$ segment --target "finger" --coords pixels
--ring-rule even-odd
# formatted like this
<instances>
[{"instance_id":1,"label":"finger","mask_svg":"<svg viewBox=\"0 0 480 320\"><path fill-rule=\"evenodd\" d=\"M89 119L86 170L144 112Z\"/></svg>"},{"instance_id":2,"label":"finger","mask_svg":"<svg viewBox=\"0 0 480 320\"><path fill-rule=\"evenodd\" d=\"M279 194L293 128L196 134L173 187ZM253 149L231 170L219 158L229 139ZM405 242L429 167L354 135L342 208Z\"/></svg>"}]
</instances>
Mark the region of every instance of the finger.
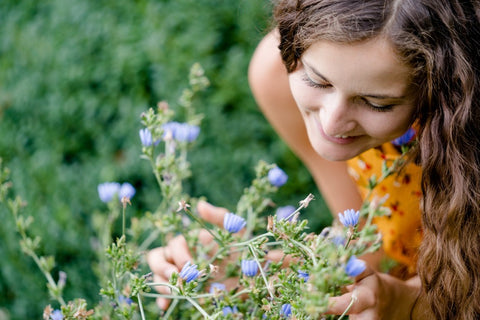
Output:
<instances>
[{"instance_id":1,"label":"finger","mask_svg":"<svg viewBox=\"0 0 480 320\"><path fill-rule=\"evenodd\" d=\"M347 314L358 314L366 310L375 306L375 299L373 294L369 288L365 286L357 286L353 291L349 292L337 297L333 297L329 299L329 305L328 309L326 313L331 314L339 315L344 313L351 303L352 304Z\"/></svg>"},{"instance_id":2,"label":"finger","mask_svg":"<svg viewBox=\"0 0 480 320\"><path fill-rule=\"evenodd\" d=\"M201 229L198 236L198 239L201 245L204 246L210 245L212 243L213 237L211 233L204 229Z\"/></svg>"},{"instance_id":3,"label":"finger","mask_svg":"<svg viewBox=\"0 0 480 320\"><path fill-rule=\"evenodd\" d=\"M167 246L165 250L166 255L173 263L177 268L181 269L187 262L193 260L187 244L186 239L182 236L177 236L170 241Z\"/></svg>"},{"instance_id":4,"label":"finger","mask_svg":"<svg viewBox=\"0 0 480 320\"><path fill-rule=\"evenodd\" d=\"M154 275L162 276L163 278L168 279L170 278L173 272L178 272L178 267L171 263L167 261L164 247L159 247L153 249L148 252L147 257L147 262Z\"/></svg>"},{"instance_id":5,"label":"finger","mask_svg":"<svg viewBox=\"0 0 480 320\"><path fill-rule=\"evenodd\" d=\"M199 201L197 205L197 209L201 217L208 222L209 222L220 227L223 227L223 222L225 214L230 211L228 209L214 206L207 202L203 201Z\"/></svg>"},{"instance_id":6,"label":"finger","mask_svg":"<svg viewBox=\"0 0 480 320\"><path fill-rule=\"evenodd\" d=\"M376 313L374 309L368 309L363 312L357 315L348 317L352 320L375 320L379 319L379 317L377 313Z\"/></svg>"},{"instance_id":7,"label":"finger","mask_svg":"<svg viewBox=\"0 0 480 320\"><path fill-rule=\"evenodd\" d=\"M201 229L198 236L198 240L202 247L206 249L206 253L211 256L215 254L216 251L217 253L218 247L218 243L214 241L213 242L213 237L211 233L204 229Z\"/></svg>"},{"instance_id":8,"label":"finger","mask_svg":"<svg viewBox=\"0 0 480 320\"><path fill-rule=\"evenodd\" d=\"M281 250L269 250L265 257L268 261L269 260L276 262L280 261L283 259L282 263L282 267L287 267L289 264L295 260L289 255L285 255L283 251Z\"/></svg>"}]
</instances>

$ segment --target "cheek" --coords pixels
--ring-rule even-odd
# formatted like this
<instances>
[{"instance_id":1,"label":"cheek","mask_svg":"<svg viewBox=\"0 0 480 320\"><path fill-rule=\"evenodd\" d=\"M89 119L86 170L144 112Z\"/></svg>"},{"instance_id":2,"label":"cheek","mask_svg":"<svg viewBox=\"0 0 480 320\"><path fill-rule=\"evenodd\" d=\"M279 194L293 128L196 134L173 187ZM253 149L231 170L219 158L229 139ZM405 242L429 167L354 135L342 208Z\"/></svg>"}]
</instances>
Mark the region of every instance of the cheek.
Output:
<instances>
[{"instance_id":1,"label":"cheek","mask_svg":"<svg viewBox=\"0 0 480 320\"><path fill-rule=\"evenodd\" d=\"M292 74L289 76L290 89L293 97L297 105L304 108L314 106L318 103L318 93L312 88L306 85L302 79L300 75Z\"/></svg>"},{"instance_id":2,"label":"cheek","mask_svg":"<svg viewBox=\"0 0 480 320\"><path fill-rule=\"evenodd\" d=\"M405 113L401 112L385 115L380 118L374 119L370 119L367 125L366 129L370 136L377 137L380 139L391 140L395 139L405 133L411 125L411 116L412 116L410 112Z\"/></svg>"}]
</instances>

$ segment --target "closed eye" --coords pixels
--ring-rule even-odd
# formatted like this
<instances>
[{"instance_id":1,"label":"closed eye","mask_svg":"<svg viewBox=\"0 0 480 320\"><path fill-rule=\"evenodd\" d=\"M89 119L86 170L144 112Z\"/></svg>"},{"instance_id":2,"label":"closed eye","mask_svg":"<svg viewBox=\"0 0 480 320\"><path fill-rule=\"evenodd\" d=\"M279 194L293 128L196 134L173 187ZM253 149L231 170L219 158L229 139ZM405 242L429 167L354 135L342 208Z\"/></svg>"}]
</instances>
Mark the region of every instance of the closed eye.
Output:
<instances>
[{"instance_id":1,"label":"closed eye","mask_svg":"<svg viewBox=\"0 0 480 320\"><path fill-rule=\"evenodd\" d=\"M392 110L395 105L396 104L380 105L374 104L370 102L366 99L365 98L361 98L361 101L370 108L375 111L380 112L387 112Z\"/></svg>"},{"instance_id":2,"label":"closed eye","mask_svg":"<svg viewBox=\"0 0 480 320\"><path fill-rule=\"evenodd\" d=\"M303 81L309 86L313 88L328 88L332 86L329 84L324 84L318 83L314 81L305 73L304 73L302 77L302 81Z\"/></svg>"}]
</instances>

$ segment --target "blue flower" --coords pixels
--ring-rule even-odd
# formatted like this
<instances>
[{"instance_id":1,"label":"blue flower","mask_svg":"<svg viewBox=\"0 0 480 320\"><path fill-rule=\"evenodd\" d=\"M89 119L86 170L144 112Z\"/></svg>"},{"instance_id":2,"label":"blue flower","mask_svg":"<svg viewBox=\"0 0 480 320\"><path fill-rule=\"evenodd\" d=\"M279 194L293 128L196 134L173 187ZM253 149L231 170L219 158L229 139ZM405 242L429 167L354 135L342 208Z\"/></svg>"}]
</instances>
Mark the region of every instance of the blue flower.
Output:
<instances>
[{"instance_id":1,"label":"blue flower","mask_svg":"<svg viewBox=\"0 0 480 320\"><path fill-rule=\"evenodd\" d=\"M332 237L331 240L335 245L339 246L343 246L345 245L345 241L346 241L344 237L339 235Z\"/></svg>"},{"instance_id":2,"label":"blue flower","mask_svg":"<svg viewBox=\"0 0 480 320\"><path fill-rule=\"evenodd\" d=\"M366 264L365 261L356 258L356 256L351 256L345 267L345 271L348 276L355 277L362 273L366 268Z\"/></svg>"},{"instance_id":3,"label":"blue flower","mask_svg":"<svg viewBox=\"0 0 480 320\"><path fill-rule=\"evenodd\" d=\"M191 125L186 123L182 123L177 126L176 131L174 137L177 141L184 142L193 142L198 137L200 130L199 126Z\"/></svg>"},{"instance_id":4,"label":"blue flower","mask_svg":"<svg viewBox=\"0 0 480 320\"><path fill-rule=\"evenodd\" d=\"M415 137L416 133L414 129L412 128L410 128L401 136L391 141L393 145L400 146L407 144L408 143Z\"/></svg>"},{"instance_id":5,"label":"blue flower","mask_svg":"<svg viewBox=\"0 0 480 320\"><path fill-rule=\"evenodd\" d=\"M242 259L241 264L242 273L249 277L252 277L256 275L258 271L258 265L256 261L257 260L243 260Z\"/></svg>"},{"instance_id":6,"label":"blue flower","mask_svg":"<svg viewBox=\"0 0 480 320\"><path fill-rule=\"evenodd\" d=\"M302 278L304 282L307 282L309 279L309 274L306 272L299 270L298 272L298 276L301 280Z\"/></svg>"},{"instance_id":7,"label":"blue flower","mask_svg":"<svg viewBox=\"0 0 480 320\"><path fill-rule=\"evenodd\" d=\"M284 317L289 318L291 316L292 312L292 307L291 305L287 303L288 304L284 304L281 306L280 315Z\"/></svg>"},{"instance_id":8,"label":"blue flower","mask_svg":"<svg viewBox=\"0 0 480 320\"><path fill-rule=\"evenodd\" d=\"M97 188L98 193L100 198L102 202L106 203L110 202L115 195L119 192L120 188L120 184L116 182L104 182L106 183L99 184Z\"/></svg>"},{"instance_id":9,"label":"blue flower","mask_svg":"<svg viewBox=\"0 0 480 320\"><path fill-rule=\"evenodd\" d=\"M133 301L131 298L123 296L124 295L120 295L118 300L119 300L120 305L121 304L125 304L130 305L134 302Z\"/></svg>"},{"instance_id":10,"label":"blue flower","mask_svg":"<svg viewBox=\"0 0 480 320\"><path fill-rule=\"evenodd\" d=\"M213 283L212 283L209 291L212 295L213 294L219 291L226 291L226 287L225 284L215 282Z\"/></svg>"},{"instance_id":11,"label":"blue flower","mask_svg":"<svg viewBox=\"0 0 480 320\"><path fill-rule=\"evenodd\" d=\"M166 139L167 135L171 135L171 139L172 137L174 140L175 136L176 128L178 127L179 123L177 122L171 121L173 122L169 122L162 125L162 129L164 130L163 137L163 139Z\"/></svg>"},{"instance_id":12,"label":"blue flower","mask_svg":"<svg viewBox=\"0 0 480 320\"><path fill-rule=\"evenodd\" d=\"M61 310L56 309L58 310L54 310L50 315L51 319L54 320L63 320L63 315L61 311Z\"/></svg>"},{"instance_id":13,"label":"blue flower","mask_svg":"<svg viewBox=\"0 0 480 320\"><path fill-rule=\"evenodd\" d=\"M153 142L152 139L152 135L149 129L147 128L143 128L145 129L141 129L139 132L140 139L143 146L147 147L151 146Z\"/></svg>"},{"instance_id":14,"label":"blue flower","mask_svg":"<svg viewBox=\"0 0 480 320\"><path fill-rule=\"evenodd\" d=\"M118 194L120 200L124 197L126 197L128 199L130 199L135 195L136 191L135 189L130 183L126 182L127 183L123 183L120 187Z\"/></svg>"},{"instance_id":15,"label":"blue flower","mask_svg":"<svg viewBox=\"0 0 480 320\"><path fill-rule=\"evenodd\" d=\"M223 314L225 317L228 314L233 314L238 313L238 308L236 306L230 307L231 306L226 306L222 308Z\"/></svg>"},{"instance_id":16,"label":"blue flower","mask_svg":"<svg viewBox=\"0 0 480 320\"><path fill-rule=\"evenodd\" d=\"M277 220L280 220L285 219L289 217L288 221L289 220L290 222L293 218L293 216L289 216L297 209L294 206L290 205L286 206L280 207L276 210L276 214Z\"/></svg>"},{"instance_id":17,"label":"blue flower","mask_svg":"<svg viewBox=\"0 0 480 320\"><path fill-rule=\"evenodd\" d=\"M270 169L268 173L268 179L270 183L274 186L278 187L282 186L287 182L288 178L287 174L281 169L279 167L275 167L271 169Z\"/></svg>"},{"instance_id":18,"label":"blue flower","mask_svg":"<svg viewBox=\"0 0 480 320\"><path fill-rule=\"evenodd\" d=\"M194 264L192 266L189 260L184 266L179 274L179 276L187 282L187 283L197 279L200 274L200 272L198 270L198 266Z\"/></svg>"},{"instance_id":19,"label":"blue flower","mask_svg":"<svg viewBox=\"0 0 480 320\"><path fill-rule=\"evenodd\" d=\"M173 139L182 142L193 142L198 136L200 132L200 128L197 126L173 121L166 123L162 126L164 133L163 137L165 140L166 134L170 133Z\"/></svg>"},{"instance_id":20,"label":"blue flower","mask_svg":"<svg viewBox=\"0 0 480 320\"><path fill-rule=\"evenodd\" d=\"M353 227L357 225L358 224L360 212L352 209L349 209L344 211L343 216L340 212L339 215L339 219L342 224L346 227Z\"/></svg>"},{"instance_id":21,"label":"blue flower","mask_svg":"<svg viewBox=\"0 0 480 320\"><path fill-rule=\"evenodd\" d=\"M223 223L224 227L228 232L232 233L236 233L240 231L241 229L245 227L246 223L245 219L233 213L230 212L225 214Z\"/></svg>"}]
</instances>

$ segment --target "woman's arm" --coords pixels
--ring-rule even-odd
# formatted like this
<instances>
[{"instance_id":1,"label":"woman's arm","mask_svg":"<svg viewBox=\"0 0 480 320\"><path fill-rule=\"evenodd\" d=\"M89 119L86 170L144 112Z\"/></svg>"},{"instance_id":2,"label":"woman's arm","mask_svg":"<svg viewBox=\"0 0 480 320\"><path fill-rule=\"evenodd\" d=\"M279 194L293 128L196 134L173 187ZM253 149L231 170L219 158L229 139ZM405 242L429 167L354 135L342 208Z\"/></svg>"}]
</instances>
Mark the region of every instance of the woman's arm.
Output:
<instances>
[{"instance_id":1,"label":"woman's arm","mask_svg":"<svg viewBox=\"0 0 480 320\"><path fill-rule=\"evenodd\" d=\"M317 155L310 144L302 118L290 91L287 72L281 60L276 33L272 31L259 44L251 60L249 70L249 81L252 92L257 102L264 114L276 131L292 150L303 162L309 170L313 177L333 215L348 209L360 207L362 201L356 186L348 174L346 163L328 161Z\"/></svg>"}]
</instances>

